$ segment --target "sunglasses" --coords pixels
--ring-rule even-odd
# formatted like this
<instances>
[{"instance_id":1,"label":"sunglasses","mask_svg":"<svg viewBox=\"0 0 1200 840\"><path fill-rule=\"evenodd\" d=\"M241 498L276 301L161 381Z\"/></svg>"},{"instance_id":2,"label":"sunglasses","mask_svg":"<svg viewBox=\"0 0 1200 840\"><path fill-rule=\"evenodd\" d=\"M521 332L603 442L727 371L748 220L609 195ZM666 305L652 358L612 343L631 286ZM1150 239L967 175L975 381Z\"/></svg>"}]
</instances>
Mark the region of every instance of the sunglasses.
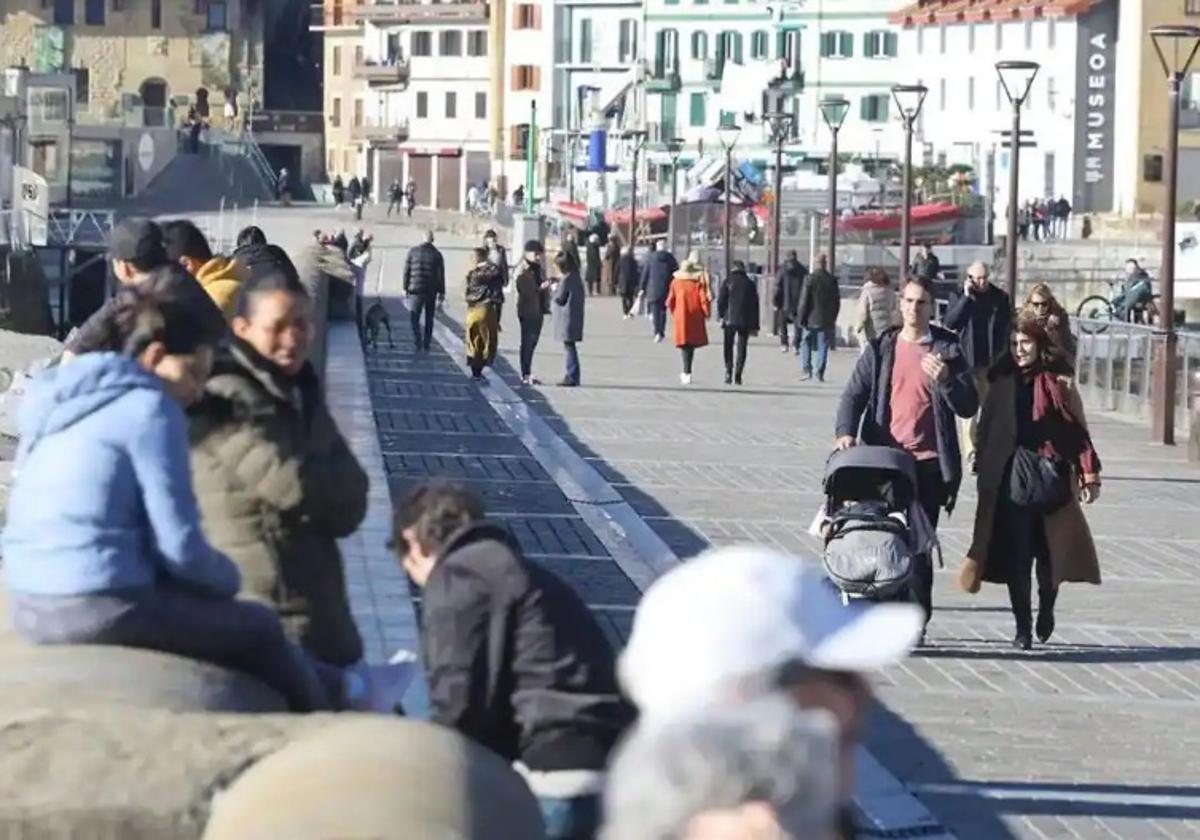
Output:
<instances>
[{"instance_id":1,"label":"sunglasses","mask_svg":"<svg viewBox=\"0 0 1200 840\"><path fill-rule=\"evenodd\" d=\"M1030 306L1034 308L1046 308L1050 305L1048 301L1042 300L1036 301L1030 301Z\"/></svg>"}]
</instances>

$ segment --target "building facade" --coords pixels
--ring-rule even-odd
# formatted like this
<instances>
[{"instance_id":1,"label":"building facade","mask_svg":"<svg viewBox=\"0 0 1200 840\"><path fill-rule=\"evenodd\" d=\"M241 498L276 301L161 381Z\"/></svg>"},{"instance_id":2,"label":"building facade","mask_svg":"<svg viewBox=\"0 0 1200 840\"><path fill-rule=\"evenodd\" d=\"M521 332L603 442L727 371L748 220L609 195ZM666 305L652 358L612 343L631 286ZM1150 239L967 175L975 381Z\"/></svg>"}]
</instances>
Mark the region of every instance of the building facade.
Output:
<instances>
[{"instance_id":1,"label":"building facade","mask_svg":"<svg viewBox=\"0 0 1200 840\"><path fill-rule=\"evenodd\" d=\"M362 144L353 138L354 114L363 115L369 85L359 69L364 66L363 22L356 12L363 0L325 0L311 8L311 29L323 36L322 61L324 128L324 175L329 182L339 175L346 181L353 174L360 174Z\"/></svg>"}]
</instances>

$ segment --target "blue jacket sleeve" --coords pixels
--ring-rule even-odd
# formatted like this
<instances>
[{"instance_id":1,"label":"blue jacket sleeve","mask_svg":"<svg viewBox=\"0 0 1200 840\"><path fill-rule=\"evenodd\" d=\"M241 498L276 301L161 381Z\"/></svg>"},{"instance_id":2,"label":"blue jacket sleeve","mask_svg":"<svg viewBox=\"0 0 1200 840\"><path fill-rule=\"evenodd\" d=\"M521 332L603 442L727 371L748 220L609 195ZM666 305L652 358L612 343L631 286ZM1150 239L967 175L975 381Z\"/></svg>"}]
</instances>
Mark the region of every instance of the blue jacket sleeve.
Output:
<instances>
[{"instance_id":1,"label":"blue jacket sleeve","mask_svg":"<svg viewBox=\"0 0 1200 840\"><path fill-rule=\"evenodd\" d=\"M945 328L955 332L960 331L970 318L973 300L971 295L960 292L950 300L947 310L942 323Z\"/></svg>"},{"instance_id":2,"label":"blue jacket sleeve","mask_svg":"<svg viewBox=\"0 0 1200 840\"><path fill-rule=\"evenodd\" d=\"M863 415L869 406L874 374L876 347L872 342L859 356L854 370L844 390L837 409L835 433L836 437L849 436L857 437Z\"/></svg>"},{"instance_id":3,"label":"blue jacket sleeve","mask_svg":"<svg viewBox=\"0 0 1200 840\"><path fill-rule=\"evenodd\" d=\"M942 392L957 416L966 419L976 416L979 406L979 396L972 377L972 372L962 353L958 352L952 355L947 363L951 375L941 387Z\"/></svg>"},{"instance_id":4,"label":"blue jacket sleeve","mask_svg":"<svg viewBox=\"0 0 1200 840\"><path fill-rule=\"evenodd\" d=\"M240 588L240 575L235 565L208 543L202 531L191 478L186 422L182 410L170 397L163 395L162 399L154 402L138 424L130 452L133 466L140 486L155 549L164 566L162 573L195 590L216 597L233 598Z\"/></svg>"}]
</instances>

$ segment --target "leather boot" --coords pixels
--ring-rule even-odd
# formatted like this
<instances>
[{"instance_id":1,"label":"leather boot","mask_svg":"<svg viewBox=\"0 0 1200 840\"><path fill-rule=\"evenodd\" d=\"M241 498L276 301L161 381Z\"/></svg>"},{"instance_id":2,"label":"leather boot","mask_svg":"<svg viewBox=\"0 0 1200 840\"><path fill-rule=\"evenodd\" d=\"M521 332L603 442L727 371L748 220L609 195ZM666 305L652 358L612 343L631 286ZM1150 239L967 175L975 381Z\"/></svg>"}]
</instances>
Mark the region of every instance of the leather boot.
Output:
<instances>
[{"instance_id":1,"label":"leather boot","mask_svg":"<svg viewBox=\"0 0 1200 840\"><path fill-rule=\"evenodd\" d=\"M1037 638L1044 643L1050 639L1055 628L1055 619L1054 608L1058 592L1057 588L1045 590L1039 590L1039 604L1036 625Z\"/></svg>"}]
</instances>

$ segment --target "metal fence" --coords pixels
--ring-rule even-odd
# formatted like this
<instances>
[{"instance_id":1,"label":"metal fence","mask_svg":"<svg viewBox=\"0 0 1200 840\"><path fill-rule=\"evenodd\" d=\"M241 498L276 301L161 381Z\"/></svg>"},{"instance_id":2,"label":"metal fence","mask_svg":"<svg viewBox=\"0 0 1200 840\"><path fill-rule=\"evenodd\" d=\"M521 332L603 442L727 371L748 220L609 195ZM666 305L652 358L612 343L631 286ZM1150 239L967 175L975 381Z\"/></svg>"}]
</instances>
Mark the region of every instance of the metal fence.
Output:
<instances>
[{"instance_id":1,"label":"metal fence","mask_svg":"<svg viewBox=\"0 0 1200 840\"><path fill-rule=\"evenodd\" d=\"M1085 402L1089 407L1149 420L1155 395L1153 365L1164 351L1166 335L1153 327L1128 323L1072 319L1078 342L1076 365L1077 377ZM1177 331L1178 341L1176 360L1176 423L1179 428L1185 428L1195 398L1188 392L1191 375L1200 369L1200 332L1191 330Z\"/></svg>"}]
</instances>

